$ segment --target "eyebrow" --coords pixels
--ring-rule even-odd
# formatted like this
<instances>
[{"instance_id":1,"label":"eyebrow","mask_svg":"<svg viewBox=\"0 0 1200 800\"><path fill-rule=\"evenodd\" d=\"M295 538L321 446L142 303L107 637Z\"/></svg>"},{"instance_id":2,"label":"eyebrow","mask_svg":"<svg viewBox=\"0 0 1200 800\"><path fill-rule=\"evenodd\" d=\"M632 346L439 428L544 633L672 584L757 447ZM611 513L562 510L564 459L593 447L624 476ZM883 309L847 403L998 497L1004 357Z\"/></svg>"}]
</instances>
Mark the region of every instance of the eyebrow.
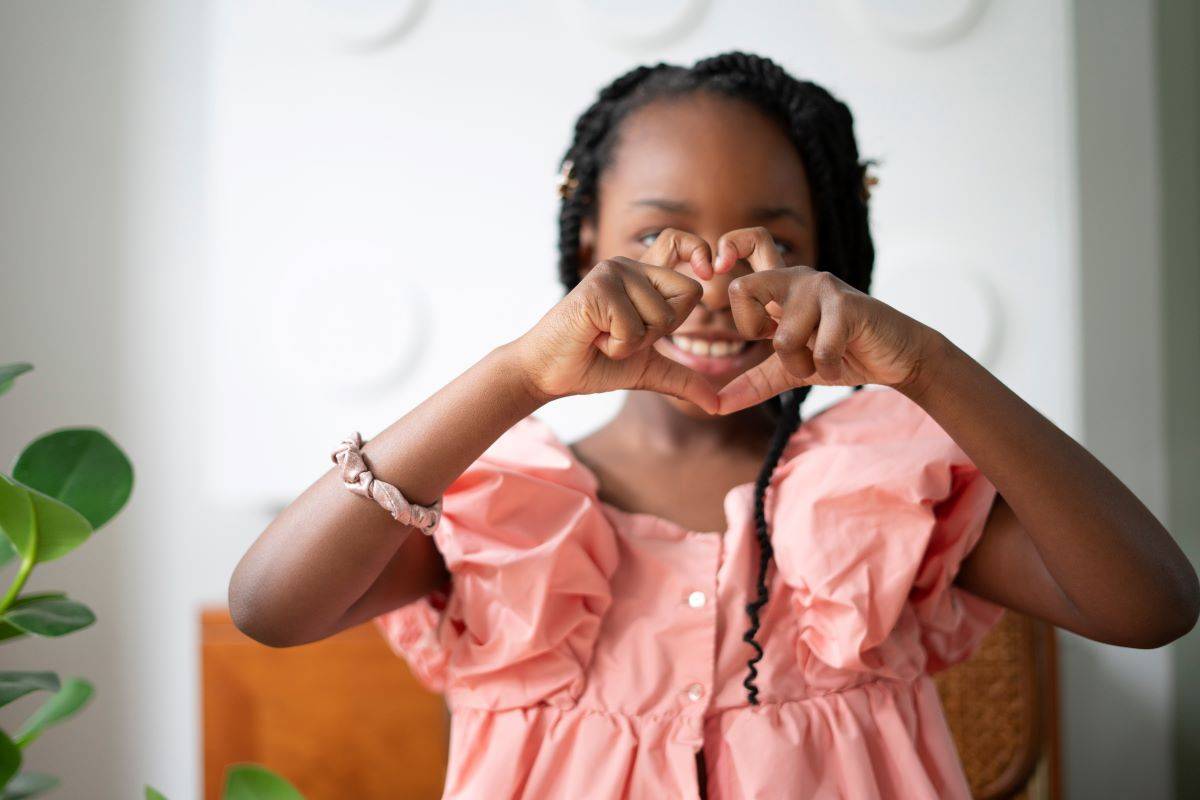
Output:
<instances>
[{"instance_id":1,"label":"eyebrow","mask_svg":"<svg viewBox=\"0 0 1200 800\"><path fill-rule=\"evenodd\" d=\"M777 207L766 207L754 209L751 213L751 217L756 220L765 222L770 221L784 217L790 217L802 225L808 226L808 221L806 217L796 209L789 206L781 206Z\"/></svg>"},{"instance_id":2,"label":"eyebrow","mask_svg":"<svg viewBox=\"0 0 1200 800\"><path fill-rule=\"evenodd\" d=\"M753 209L748 217L758 222L767 222L786 217L792 218L802 225L808 226L808 220L802 213L790 206L779 206L775 207L761 207ZM693 213L694 209L688 203L664 198L645 198L631 203L635 207L646 207L658 209L666 212L686 215Z\"/></svg>"},{"instance_id":3,"label":"eyebrow","mask_svg":"<svg viewBox=\"0 0 1200 800\"><path fill-rule=\"evenodd\" d=\"M636 207L649 207L673 213L687 214L692 212L691 206L684 202L661 198L648 198L635 201L632 205Z\"/></svg>"}]
</instances>

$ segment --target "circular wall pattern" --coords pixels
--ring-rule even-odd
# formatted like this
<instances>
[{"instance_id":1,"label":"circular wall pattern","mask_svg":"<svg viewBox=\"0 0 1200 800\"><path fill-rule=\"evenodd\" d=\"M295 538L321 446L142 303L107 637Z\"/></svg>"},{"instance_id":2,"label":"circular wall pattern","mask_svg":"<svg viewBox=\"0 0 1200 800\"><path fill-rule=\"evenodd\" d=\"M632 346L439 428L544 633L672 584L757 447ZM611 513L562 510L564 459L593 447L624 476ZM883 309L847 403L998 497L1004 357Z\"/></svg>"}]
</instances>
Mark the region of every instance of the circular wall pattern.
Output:
<instances>
[{"instance_id":1,"label":"circular wall pattern","mask_svg":"<svg viewBox=\"0 0 1200 800\"><path fill-rule=\"evenodd\" d=\"M278 371L288 383L323 392L356 392L400 385L419 359L428 333L427 300L419 286L398 277L395 266L367 264L322 272L282 283L271 307L269 333L274 342L269 352L276 356L276 362L265 367Z\"/></svg>"},{"instance_id":2,"label":"circular wall pattern","mask_svg":"<svg viewBox=\"0 0 1200 800\"><path fill-rule=\"evenodd\" d=\"M931 48L941 46L960 38L970 31L979 20L987 6L987 0L844 0L844 7L868 29L892 43L915 48Z\"/></svg>"},{"instance_id":3,"label":"circular wall pattern","mask_svg":"<svg viewBox=\"0 0 1200 800\"><path fill-rule=\"evenodd\" d=\"M568 18L581 33L592 36L615 46L636 51L663 46L678 41L696 28L704 18L708 10L709 0L560 0L560 5Z\"/></svg>"},{"instance_id":4,"label":"circular wall pattern","mask_svg":"<svg viewBox=\"0 0 1200 800\"><path fill-rule=\"evenodd\" d=\"M916 262L919 264L880 272L873 283L872 294L900 311L941 332L965 352L985 366L993 366L999 353L1002 336L1002 323L999 303L991 286L983 276L966 269Z\"/></svg>"},{"instance_id":5,"label":"circular wall pattern","mask_svg":"<svg viewBox=\"0 0 1200 800\"><path fill-rule=\"evenodd\" d=\"M429 4L429 0L309 0L309 5L317 17L317 24L330 32L339 43L348 49L366 51L382 48L405 36L418 22Z\"/></svg>"}]
</instances>

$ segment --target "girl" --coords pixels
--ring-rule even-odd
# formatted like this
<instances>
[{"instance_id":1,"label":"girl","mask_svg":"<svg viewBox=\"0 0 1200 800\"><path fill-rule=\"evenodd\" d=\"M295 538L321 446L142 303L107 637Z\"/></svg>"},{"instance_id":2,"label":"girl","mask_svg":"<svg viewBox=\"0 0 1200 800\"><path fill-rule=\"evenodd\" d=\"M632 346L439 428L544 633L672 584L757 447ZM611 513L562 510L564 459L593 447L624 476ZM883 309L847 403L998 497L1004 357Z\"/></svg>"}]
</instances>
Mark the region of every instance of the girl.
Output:
<instances>
[{"instance_id":1,"label":"girl","mask_svg":"<svg viewBox=\"0 0 1200 800\"><path fill-rule=\"evenodd\" d=\"M1087 452L941 335L867 295L874 252L868 228L867 181L847 107L816 85L794 79L769 60L733 52L683 67L645 66L616 79L579 120L560 175L560 275L568 294L525 335L499 347L361 448L354 436L335 452L336 465L270 523L232 575L229 605L240 629L267 645L308 643L373 618L426 686L445 692L453 719L445 798L966 798L970 793L929 674L968 657L1007 606L1098 641L1129 647L1160 648L1193 628L1200 604L1196 574L1168 533L1128 489ZM632 389L616 419L584 440L567 446L531 414L556 397ZM872 386L801 422L801 405L810 385Z\"/></svg>"}]
</instances>

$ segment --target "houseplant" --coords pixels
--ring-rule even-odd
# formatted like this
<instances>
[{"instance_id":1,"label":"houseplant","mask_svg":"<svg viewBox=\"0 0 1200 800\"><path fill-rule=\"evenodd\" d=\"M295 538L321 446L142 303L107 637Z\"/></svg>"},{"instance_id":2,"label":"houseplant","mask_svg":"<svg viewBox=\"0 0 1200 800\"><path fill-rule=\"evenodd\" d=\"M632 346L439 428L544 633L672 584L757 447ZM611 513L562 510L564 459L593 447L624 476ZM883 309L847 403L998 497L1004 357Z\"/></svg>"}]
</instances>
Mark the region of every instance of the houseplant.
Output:
<instances>
[{"instance_id":1,"label":"houseplant","mask_svg":"<svg viewBox=\"0 0 1200 800\"><path fill-rule=\"evenodd\" d=\"M10 474L0 473L0 570L15 572L0 596L0 645L10 646L29 636L60 637L89 627L96 619L90 609L59 591L23 592L35 566L66 556L115 516L127 502L133 488L133 471L129 459L109 437L96 428L64 428L42 435L25 447L14 463ZM46 697L12 734L0 727L0 800L22 800L36 797L59 785L52 775L21 770L25 751L49 728L72 717L87 704L95 688L82 677L61 678L56 672L43 670L0 670L0 708L30 695L45 693ZM224 796L229 800L303 800L300 794L283 779L256 765L234 765L228 770ZM0 364L0 396L8 391L18 377L32 369L30 363ZM147 786L146 799L155 800L163 796Z\"/></svg>"}]
</instances>

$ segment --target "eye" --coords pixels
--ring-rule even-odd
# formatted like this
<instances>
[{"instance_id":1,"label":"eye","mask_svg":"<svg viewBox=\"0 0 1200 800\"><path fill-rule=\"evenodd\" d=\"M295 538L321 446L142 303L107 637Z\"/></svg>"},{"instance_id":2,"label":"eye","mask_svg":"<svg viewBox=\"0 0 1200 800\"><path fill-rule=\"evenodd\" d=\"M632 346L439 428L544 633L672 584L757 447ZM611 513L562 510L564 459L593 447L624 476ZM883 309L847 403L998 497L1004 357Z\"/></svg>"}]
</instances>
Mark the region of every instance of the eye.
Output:
<instances>
[{"instance_id":1,"label":"eye","mask_svg":"<svg viewBox=\"0 0 1200 800\"><path fill-rule=\"evenodd\" d=\"M790 255L795 250L790 244L785 241L776 239L775 241L775 245L780 254L784 256Z\"/></svg>"},{"instance_id":2,"label":"eye","mask_svg":"<svg viewBox=\"0 0 1200 800\"><path fill-rule=\"evenodd\" d=\"M638 238L637 241L645 247L648 248L653 245L661 231L651 231Z\"/></svg>"}]
</instances>

